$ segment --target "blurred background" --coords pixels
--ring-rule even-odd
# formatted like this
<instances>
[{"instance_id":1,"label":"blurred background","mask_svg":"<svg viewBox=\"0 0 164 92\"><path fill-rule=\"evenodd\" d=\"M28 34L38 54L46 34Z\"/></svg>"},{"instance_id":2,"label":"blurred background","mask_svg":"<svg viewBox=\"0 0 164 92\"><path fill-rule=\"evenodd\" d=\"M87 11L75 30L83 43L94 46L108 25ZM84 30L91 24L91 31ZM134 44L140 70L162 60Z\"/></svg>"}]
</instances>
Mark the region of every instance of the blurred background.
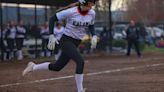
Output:
<instances>
[{"instance_id":1,"label":"blurred background","mask_svg":"<svg viewBox=\"0 0 164 92\"><path fill-rule=\"evenodd\" d=\"M129 20L134 20L138 26L142 25L144 27L144 31L140 33L140 48L143 53L145 52L164 51L164 11L164 0L99 0L94 8L96 12L95 30L98 37L98 44L96 49L90 49L90 39L91 37L89 33L84 38L82 42L79 47L79 51L84 55L103 54L120 54L125 55L127 46L126 35L126 30L129 24ZM1 57L1 61L12 60L14 59L21 60L24 58L37 58L46 56L47 57L54 55L53 51L49 51L43 47L42 30L47 27L46 22L48 21L49 17L53 15L56 11L58 9L74 2L77 0L47 0L49 1L41 0L1 0L0 7L0 26L1 48L0 53ZM9 42L6 37L8 33L7 30L10 29L10 30L14 27L19 28L19 26L25 29L23 40L23 46L21 49L17 47L16 41L15 41L12 43ZM49 52L49 55L43 55L44 52ZM18 37L11 38L16 40L17 38ZM13 46L9 46L10 43ZM20 58L20 52L22 55ZM61 25L64 26L64 23ZM18 42L19 44L19 39Z\"/></svg>"}]
</instances>

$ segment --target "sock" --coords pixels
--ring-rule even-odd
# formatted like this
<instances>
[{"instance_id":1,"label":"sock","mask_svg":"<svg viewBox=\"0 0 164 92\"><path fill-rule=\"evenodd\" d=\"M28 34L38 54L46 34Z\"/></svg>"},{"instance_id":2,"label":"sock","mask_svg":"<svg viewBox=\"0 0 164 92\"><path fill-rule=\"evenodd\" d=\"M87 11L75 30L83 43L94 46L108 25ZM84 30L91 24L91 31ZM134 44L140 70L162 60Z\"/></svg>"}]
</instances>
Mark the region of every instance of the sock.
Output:
<instances>
[{"instance_id":1,"label":"sock","mask_svg":"<svg viewBox=\"0 0 164 92\"><path fill-rule=\"evenodd\" d=\"M7 53L4 53L3 58L4 61L7 60Z\"/></svg>"},{"instance_id":2,"label":"sock","mask_svg":"<svg viewBox=\"0 0 164 92\"><path fill-rule=\"evenodd\" d=\"M12 51L10 52L9 53L9 60L13 58L14 56L14 52Z\"/></svg>"},{"instance_id":3,"label":"sock","mask_svg":"<svg viewBox=\"0 0 164 92\"><path fill-rule=\"evenodd\" d=\"M44 62L46 63L36 64L34 65L33 70L48 70L49 68L48 67L50 63L51 62Z\"/></svg>"},{"instance_id":4,"label":"sock","mask_svg":"<svg viewBox=\"0 0 164 92\"><path fill-rule=\"evenodd\" d=\"M18 50L17 53L17 58L18 60L22 60L23 59L22 50Z\"/></svg>"},{"instance_id":5,"label":"sock","mask_svg":"<svg viewBox=\"0 0 164 92\"><path fill-rule=\"evenodd\" d=\"M75 74L75 78L78 91L79 92L81 92L83 89L83 74Z\"/></svg>"}]
</instances>

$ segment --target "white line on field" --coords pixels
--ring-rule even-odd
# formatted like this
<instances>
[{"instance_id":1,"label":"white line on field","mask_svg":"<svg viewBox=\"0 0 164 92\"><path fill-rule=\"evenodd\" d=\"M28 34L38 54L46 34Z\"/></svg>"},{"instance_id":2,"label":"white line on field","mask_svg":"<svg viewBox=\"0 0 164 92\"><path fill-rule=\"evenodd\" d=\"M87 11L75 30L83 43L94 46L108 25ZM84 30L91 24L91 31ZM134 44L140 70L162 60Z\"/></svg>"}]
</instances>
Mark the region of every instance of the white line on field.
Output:
<instances>
[{"instance_id":1,"label":"white line on field","mask_svg":"<svg viewBox=\"0 0 164 92\"><path fill-rule=\"evenodd\" d=\"M85 76L91 76L95 75L106 74L111 73L124 71L138 69L151 67L155 67L164 65L164 63L159 63L161 64L157 64L145 65L141 66L129 67L118 69L108 70L99 72L89 73L85 74ZM53 80L60 80L65 79L72 78L75 76L73 75L69 75L71 76L67 76L54 78L43 79L39 80L31 81L23 83L14 83L8 84L0 85L0 88L12 86L16 86L20 85L27 84L39 83Z\"/></svg>"}]
</instances>

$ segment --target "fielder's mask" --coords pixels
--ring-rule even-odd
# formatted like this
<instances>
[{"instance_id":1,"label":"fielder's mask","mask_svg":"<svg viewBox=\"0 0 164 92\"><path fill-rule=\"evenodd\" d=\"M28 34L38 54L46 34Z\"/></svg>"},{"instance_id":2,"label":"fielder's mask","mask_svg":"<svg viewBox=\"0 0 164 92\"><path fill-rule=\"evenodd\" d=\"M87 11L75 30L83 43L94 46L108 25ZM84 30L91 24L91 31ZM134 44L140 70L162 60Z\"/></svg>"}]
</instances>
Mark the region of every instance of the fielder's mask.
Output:
<instances>
[{"instance_id":1,"label":"fielder's mask","mask_svg":"<svg viewBox=\"0 0 164 92\"><path fill-rule=\"evenodd\" d=\"M87 5L88 5L88 2L93 2L95 5L96 1L99 1L97 0L78 0L80 4Z\"/></svg>"}]
</instances>

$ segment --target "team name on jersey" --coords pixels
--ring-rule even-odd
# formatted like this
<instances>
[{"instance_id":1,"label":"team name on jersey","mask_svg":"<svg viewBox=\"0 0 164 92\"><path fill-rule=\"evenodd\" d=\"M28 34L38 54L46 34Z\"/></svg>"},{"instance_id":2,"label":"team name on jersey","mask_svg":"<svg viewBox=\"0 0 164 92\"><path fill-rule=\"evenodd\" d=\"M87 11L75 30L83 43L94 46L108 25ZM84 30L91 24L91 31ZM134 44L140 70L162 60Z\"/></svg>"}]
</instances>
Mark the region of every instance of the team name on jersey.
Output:
<instances>
[{"instance_id":1,"label":"team name on jersey","mask_svg":"<svg viewBox=\"0 0 164 92\"><path fill-rule=\"evenodd\" d=\"M83 26L88 27L89 26L89 22L85 22L77 21L73 21L73 25L76 26L82 26L85 27Z\"/></svg>"}]
</instances>

